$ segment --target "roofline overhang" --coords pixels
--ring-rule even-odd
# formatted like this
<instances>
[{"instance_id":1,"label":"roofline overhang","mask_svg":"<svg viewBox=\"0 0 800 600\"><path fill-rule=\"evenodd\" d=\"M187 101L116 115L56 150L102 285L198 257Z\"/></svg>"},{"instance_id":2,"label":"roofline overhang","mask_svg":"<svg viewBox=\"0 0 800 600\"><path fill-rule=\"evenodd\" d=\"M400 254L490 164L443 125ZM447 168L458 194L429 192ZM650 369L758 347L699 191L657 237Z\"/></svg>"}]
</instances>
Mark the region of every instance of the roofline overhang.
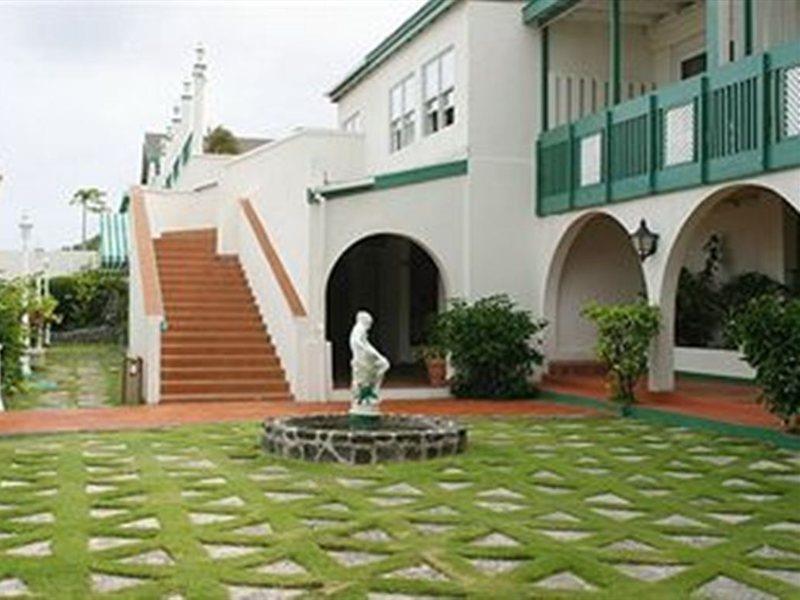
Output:
<instances>
[{"instance_id":1,"label":"roofline overhang","mask_svg":"<svg viewBox=\"0 0 800 600\"><path fill-rule=\"evenodd\" d=\"M435 20L456 4L460 0L428 0L425 4L371 51L365 57L358 66L346 75L344 79L330 90L326 95L335 103L402 47L417 36Z\"/></svg>"}]
</instances>

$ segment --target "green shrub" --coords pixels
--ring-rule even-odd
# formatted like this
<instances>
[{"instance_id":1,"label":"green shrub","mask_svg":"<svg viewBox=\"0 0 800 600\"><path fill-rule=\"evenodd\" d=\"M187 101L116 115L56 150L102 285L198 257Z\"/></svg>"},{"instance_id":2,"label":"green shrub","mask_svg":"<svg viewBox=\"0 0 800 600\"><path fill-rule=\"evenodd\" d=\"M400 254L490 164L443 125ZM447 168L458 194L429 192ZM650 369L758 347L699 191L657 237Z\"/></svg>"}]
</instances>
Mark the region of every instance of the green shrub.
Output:
<instances>
[{"instance_id":1,"label":"green shrub","mask_svg":"<svg viewBox=\"0 0 800 600\"><path fill-rule=\"evenodd\" d=\"M58 302L58 310L61 320L57 327L58 330L65 331L90 327L110 326L120 332L127 331L128 283L126 274L118 271L96 270L87 270L68 276L53 278L50 283L50 293Z\"/></svg>"},{"instance_id":2,"label":"green shrub","mask_svg":"<svg viewBox=\"0 0 800 600\"><path fill-rule=\"evenodd\" d=\"M531 396L535 391L529 380L536 365L542 364L541 341L537 336L545 326L545 321L533 319L528 311L519 309L506 295L497 295L478 300L471 304L463 300L451 300L450 307L436 318L436 334L434 339L448 351L455 373L451 383L452 392L459 397L502 398Z\"/></svg>"},{"instance_id":3,"label":"green shrub","mask_svg":"<svg viewBox=\"0 0 800 600\"><path fill-rule=\"evenodd\" d=\"M737 345L747 362L756 372L755 382L762 388L762 400L767 408L787 425L792 426L800 410L800 299L788 299L772 293L750 301L743 310L734 315L728 325L727 334Z\"/></svg>"},{"instance_id":4,"label":"green shrub","mask_svg":"<svg viewBox=\"0 0 800 600\"><path fill-rule=\"evenodd\" d=\"M635 387L640 378L647 372L648 362L648 350L651 341L660 329L660 312L657 306L649 306L643 301L627 304L601 305L592 302L582 310L583 316L591 321L597 328L597 337L596 352L599 359L605 363L609 370L608 375L612 400L620 402L627 407L635 401Z\"/></svg>"},{"instance_id":5,"label":"green shrub","mask_svg":"<svg viewBox=\"0 0 800 600\"><path fill-rule=\"evenodd\" d=\"M20 359L24 350L22 318L24 310L23 295L23 286L18 282L0 282L0 343L3 347L2 352L2 386L3 392L8 392L17 387L22 380L22 375L20 363Z\"/></svg>"}]
</instances>

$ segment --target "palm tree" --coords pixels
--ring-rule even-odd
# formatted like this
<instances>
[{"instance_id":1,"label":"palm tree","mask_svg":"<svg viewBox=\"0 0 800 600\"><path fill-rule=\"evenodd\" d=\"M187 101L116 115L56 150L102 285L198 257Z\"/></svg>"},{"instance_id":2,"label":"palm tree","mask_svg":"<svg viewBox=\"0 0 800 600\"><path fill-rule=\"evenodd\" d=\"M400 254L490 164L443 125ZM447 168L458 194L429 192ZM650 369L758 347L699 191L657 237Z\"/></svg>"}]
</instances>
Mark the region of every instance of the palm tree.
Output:
<instances>
[{"instance_id":1,"label":"palm tree","mask_svg":"<svg viewBox=\"0 0 800 600\"><path fill-rule=\"evenodd\" d=\"M90 212L97 214L107 211L108 207L104 198L107 193L96 188L83 188L74 193L70 202L70 206L79 205L82 207L82 229L81 246L85 247L87 238L87 213Z\"/></svg>"}]
</instances>

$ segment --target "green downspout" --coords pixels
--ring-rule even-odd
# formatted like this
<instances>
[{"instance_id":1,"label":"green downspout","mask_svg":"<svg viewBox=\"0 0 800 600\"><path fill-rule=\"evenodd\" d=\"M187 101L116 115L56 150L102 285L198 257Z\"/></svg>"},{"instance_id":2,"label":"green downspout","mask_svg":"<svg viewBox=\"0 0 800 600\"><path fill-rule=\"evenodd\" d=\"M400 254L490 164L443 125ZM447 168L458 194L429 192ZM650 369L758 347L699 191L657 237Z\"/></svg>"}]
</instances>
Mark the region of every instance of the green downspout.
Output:
<instances>
[{"instance_id":1,"label":"green downspout","mask_svg":"<svg viewBox=\"0 0 800 600\"><path fill-rule=\"evenodd\" d=\"M621 0L610 0L610 60L611 106L615 105L619 103L621 99L621 57L620 34L620 4Z\"/></svg>"},{"instance_id":2,"label":"green downspout","mask_svg":"<svg viewBox=\"0 0 800 600\"><path fill-rule=\"evenodd\" d=\"M742 0L743 8L744 40L744 55L749 56L753 53L754 41L754 0Z\"/></svg>"},{"instance_id":3,"label":"green downspout","mask_svg":"<svg viewBox=\"0 0 800 600\"><path fill-rule=\"evenodd\" d=\"M543 133L549 129L549 28L545 27L541 29L541 80L540 84L541 90L541 129Z\"/></svg>"},{"instance_id":4,"label":"green downspout","mask_svg":"<svg viewBox=\"0 0 800 600\"><path fill-rule=\"evenodd\" d=\"M706 0L705 7L705 24L706 44L707 70L713 70L719 66L719 4L714 0Z\"/></svg>"}]
</instances>

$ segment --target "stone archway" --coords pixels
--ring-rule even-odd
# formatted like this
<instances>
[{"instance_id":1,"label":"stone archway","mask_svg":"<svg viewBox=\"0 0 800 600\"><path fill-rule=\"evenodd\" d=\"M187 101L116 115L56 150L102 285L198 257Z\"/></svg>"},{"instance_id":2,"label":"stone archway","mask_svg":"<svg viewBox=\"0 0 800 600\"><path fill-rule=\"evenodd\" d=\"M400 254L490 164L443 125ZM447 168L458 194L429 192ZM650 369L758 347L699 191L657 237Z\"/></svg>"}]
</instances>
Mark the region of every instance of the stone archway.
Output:
<instances>
[{"instance_id":1,"label":"stone archway","mask_svg":"<svg viewBox=\"0 0 800 600\"><path fill-rule=\"evenodd\" d=\"M602 303L630 302L646 296L646 286L640 263L630 241L628 232L616 219L605 213L595 212L581 216L566 229L557 246L548 273L544 301L545 316L550 324L548 335L547 353L551 366L566 363L594 361L594 346L596 337L594 327L581 316L581 310L590 300Z\"/></svg>"},{"instance_id":2,"label":"stone archway","mask_svg":"<svg viewBox=\"0 0 800 600\"><path fill-rule=\"evenodd\" d=\"M439 266L432 255L418 243L406 236L395 234L374 234L359 240L348 247L336 261L328 276L326 288L326 338L331 343L332 371L335 387L348 386L350 353L347 339L357 310L367 310L376 318L371 337L374 343L392 362L393 367L387 378L387 385L419 385L427 381L414 347L424 343L427 323L431 315L439 311L444 302L445 294L443 279Z\"/></svg>"},{"instance_id":3,"label":"stone archway","mask_svg":"<svg viewBox=\"0 0 800 600\"><path fill-rule=\"evenodd\" d=\"M723 188L701 200L680 224L671 247L664 249L668 252L662 277L658 302L661 309L664 326L656 342L655 360L651 366L651 389L666 390L674 388L675 369L682 371L691 356L692 369L699 373L732 376L747 376L735 352L713 347L719 340L699 350L687 350L698 346L676 338L676 301L682 269L697 272L702 266L704 246L713 235L721 244L722 257L718 276L721 285L747 273L760 273L776 281L795 285L793 278L800 277L800 212L795 204L773 189L758 185L736 185Z\"/></svg>"}]
</instances>

